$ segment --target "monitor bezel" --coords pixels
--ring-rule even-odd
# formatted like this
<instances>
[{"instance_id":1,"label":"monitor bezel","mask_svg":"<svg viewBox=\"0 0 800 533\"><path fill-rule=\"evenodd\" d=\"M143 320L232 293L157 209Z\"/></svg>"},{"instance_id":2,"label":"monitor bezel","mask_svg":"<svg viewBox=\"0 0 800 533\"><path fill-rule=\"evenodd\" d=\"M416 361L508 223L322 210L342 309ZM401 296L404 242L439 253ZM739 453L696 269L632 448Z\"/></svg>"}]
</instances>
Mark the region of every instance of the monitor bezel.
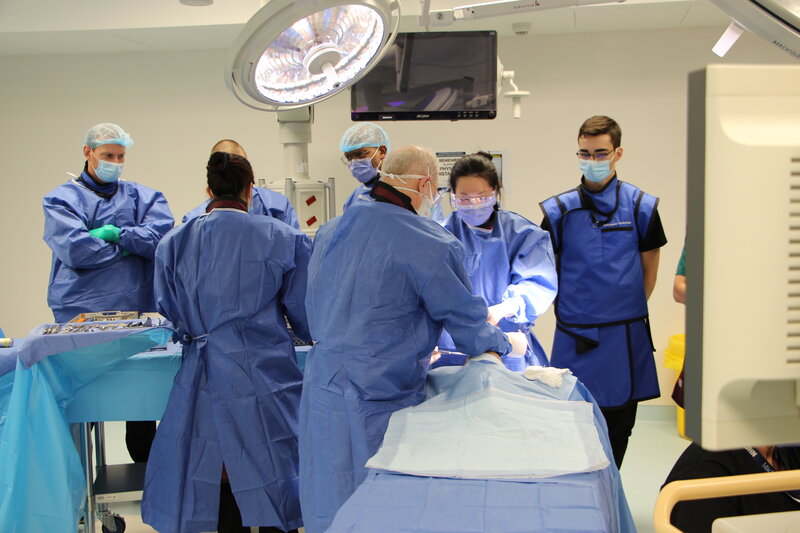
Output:
<instances>
[{"instance_id":1,"label":"monitor bezel","mask_svg":"<svg viewBox=\"0 0 800 533\"><path fill-rule=\"evenodd\" d=\"M495 89L494 109L470 110L416 111L355 111L356 103L356 90L359 84L363 82L363 78L350 87L350 98L351 120L356 122L365 121L381 122L388 121L441 120L455 121L460 120L490 120L496 118L499 93L497 85L497 32L493 30L477 30L473 31L433 32L399 32L398 36L411 34L429 36L433 34L469 35L482 35L491 42L492 49L490 53L493 60L493 68L491 69L492 85Z\"/></svg>"}]
</instances>

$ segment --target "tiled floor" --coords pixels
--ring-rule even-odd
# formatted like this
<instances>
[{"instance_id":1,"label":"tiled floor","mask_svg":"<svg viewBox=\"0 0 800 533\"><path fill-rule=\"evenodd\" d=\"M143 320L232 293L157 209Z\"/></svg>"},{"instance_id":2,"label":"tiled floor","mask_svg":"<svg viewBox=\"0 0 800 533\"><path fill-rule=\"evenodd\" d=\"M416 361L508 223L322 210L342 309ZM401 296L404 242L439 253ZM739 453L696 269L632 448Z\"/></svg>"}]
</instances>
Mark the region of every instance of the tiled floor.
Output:
<instances>
[{"instance_id":1,"label":"tiled floor","mask_svg":"<svg viewBox=\"0 0 800 533\"><path fill-rule=\"evenodd\" d=\"M624 489L639 533L655 533L652 521L652 511L658 491L674 462L689 442L677 435L674 407L643 405L639 407L635 429L621 471ZM130 460L124 445L124 423L106 423L107 460L109 464L129 462ZM140 521L138 502L114 504L111 510L124 516L126 523L126 533L152 533L154 530ZM100 532L99 524L96 531Z\"/></svg>"}]
</instances>

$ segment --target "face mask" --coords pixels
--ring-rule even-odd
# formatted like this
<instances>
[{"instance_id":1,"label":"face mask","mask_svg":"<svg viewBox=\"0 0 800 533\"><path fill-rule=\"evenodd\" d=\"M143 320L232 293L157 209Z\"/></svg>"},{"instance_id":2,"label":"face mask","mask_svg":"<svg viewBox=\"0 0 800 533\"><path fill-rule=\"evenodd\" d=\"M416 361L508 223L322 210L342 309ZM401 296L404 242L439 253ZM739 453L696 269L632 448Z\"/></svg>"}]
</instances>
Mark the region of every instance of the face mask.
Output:
<instances>
[{"instance_id":1,"label":"face mask","mask_svg":"<svg viewBox=\"0 0 800 533\"><path fill-rule=\"evenodd\" d=\"M436 208L440 205L441 199L441 195L437 191L432 198L427 195L422 194L422 202L420 206L416 211L420 216L431 217ZM417 193L419 194L418 190L394 186L395 189ZM431 182L428 182L429 189L432 189ZM426 176L418 176L419 178L423 178ZM410 177L413 175L407 175ZM417 176L412 177L418 178Z\"/></svg>"},{"instance_id":2,"label":"face mask","mask_svg":"<svg viewBox=\"0 0 800 533\"><path fill-rule=\"evenodd\" d=\"M607 178L611 173L610 165L614 158L604 161L594 161L590 160L586 161L581 160L579 163L580 165L580 169L584 177L590 182L597 183L601 182Z\"/></svg>"},{"instance_id":3,"label":"face mask","mask_svg":"<svg viewBox=\"0 0 800 533\"><path fill-rule=\"evenodd\" d=\"M443 223L445 219L442 211L441 202L432 208L431 218L435 221L439 223Z\"/></svg>"},{"instance_id":4,"label":"face mask","mask_svg":"<svg viewBox=\"0 0 800 533\"><path fill-rule=\"evenodd\" d=\"M489 206L471 207L461 207L457 208L458 216L467 224L474 227L479 226L487 221L495 209L495 205L487 205Z\"/></svg>"},{"instance_id":5,"label":"face mask","mask_svg":"<svg viewBox=\"0 0 800 533\"><path fill-rule=\"evenodd\" d=\"M107 161L98 159L98 164L95 168L95 173L100 180L107 184L113 183L118 181L121 175L123 168L123 164L119 163L114 163Z\"/></svg>"},{"instance_id":6,"label":"face mask","mask_svg":"<svg viewBox=\"0 0 800 533\"><path fill-rule=\"evenodd\" d=\"M365 183L373 179L376 175L376 171L369 159L364 159L362 160L352 160L348 165L352 176L357 179L361 183Z\"/></svg>"},{"instance_id":7,"label":"face mask","mask_svg":"<svg viewBox=\"0 0 800 533\"><path fill-rule=\"evenodd\" d=\"M372 161L375 155L380 151L376 150L372 157L368 159L361 159L349 161L348 166L352 175L361 183L365 183L373 179L377 173L376 169L372 166Z\"/></svg>"},{"instance_id":8,"label":"face mask","mask_svg":"<svg viewBox=\"0 0 800 533\"><path fill-rule=\"evenodd\" d=\"M422 200L422 204L418 212L421 216L432 217L435 212L440 205L441 201L441 195L438 191L434 192L430 181L428 185L432 193L432 196L423 195Z\"/></svg>"}]
</instances>

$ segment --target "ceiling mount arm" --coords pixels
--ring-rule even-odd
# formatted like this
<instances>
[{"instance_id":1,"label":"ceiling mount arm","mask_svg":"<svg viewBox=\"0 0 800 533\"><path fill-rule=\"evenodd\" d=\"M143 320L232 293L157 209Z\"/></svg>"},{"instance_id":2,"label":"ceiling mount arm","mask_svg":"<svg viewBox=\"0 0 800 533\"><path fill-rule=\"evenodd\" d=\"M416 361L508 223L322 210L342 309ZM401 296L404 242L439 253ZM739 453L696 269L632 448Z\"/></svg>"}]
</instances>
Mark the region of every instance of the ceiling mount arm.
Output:
<instances>
[{"instance_id":1,"label":"ceiling mount arm","mask_svg":"<svg viewBox=\"0 0 800 533\"><path fill-rule=\"evenodd\" d=\"M499 1L473 4L466 5L443 10L424 11L420 19L420 25L427 26L423 22L423 18L433 26L444 26L451 25L455 22L514 14L523 12L536 11L569 7L576 7L599 4L618 3L626 1L624 0L504 0Z\"/></svg>"},{"instance_id":2,"label":"ceiling mount arm","mask_svg":"<svg viewBox=\"0 0 800 533\"><path fill-rule=\"evenodd\" d=\"M508 97L512 99L512 115L515 120L521 118L521 99L530 95L530 91L520 91L513 79L516 72L503 70L501 73L501 79L507 79L513 90L504 92L503 96Z\"/></svg>"}]
</instances>

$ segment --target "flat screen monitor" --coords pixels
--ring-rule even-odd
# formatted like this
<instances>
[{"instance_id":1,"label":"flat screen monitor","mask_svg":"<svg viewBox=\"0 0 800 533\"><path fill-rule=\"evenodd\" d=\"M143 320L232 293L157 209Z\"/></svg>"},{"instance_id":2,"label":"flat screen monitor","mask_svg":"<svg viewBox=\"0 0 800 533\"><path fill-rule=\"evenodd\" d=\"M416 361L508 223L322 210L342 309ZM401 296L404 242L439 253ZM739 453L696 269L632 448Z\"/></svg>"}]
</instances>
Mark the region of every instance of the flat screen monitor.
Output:
<instances>
[{"instance_id":1,"label":"flat screen monitor","mask_svg":"<svg viewBox=\"0 0 800 533\"><path fill-rule=\"evenodd\" d=\"M800 409L798 405L800 374L800 65L725 65L712 65L689 75L688 111L686 276L687 280L685 383L686 435L706 448L714 450L800 442Z\"/></svg>"},{"instance_id":2,"label":"flat screen monitor","mask_svg":"<svg viewBox=\"0 0 800 533\"><path fill-rule=\"evenodd\" d=\"M374 68L351 87L351 117L353 121L494 119L497 112L497 33L493 31L459 31L452 32L399 33L395 43Z\"/></svg>"}]
</instances>

